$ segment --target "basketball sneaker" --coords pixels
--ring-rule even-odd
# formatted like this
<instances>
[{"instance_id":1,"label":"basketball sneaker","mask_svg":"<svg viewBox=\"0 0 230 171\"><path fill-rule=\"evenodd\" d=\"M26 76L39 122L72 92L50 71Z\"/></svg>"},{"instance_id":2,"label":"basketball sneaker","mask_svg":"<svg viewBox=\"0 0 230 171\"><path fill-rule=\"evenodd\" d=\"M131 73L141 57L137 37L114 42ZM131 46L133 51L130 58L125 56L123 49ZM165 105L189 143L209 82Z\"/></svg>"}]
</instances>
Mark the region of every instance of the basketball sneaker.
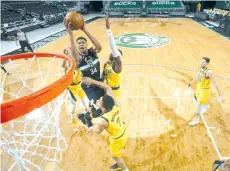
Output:
<instances>
[{"instance_id":1,"label":"basketball sneaker","mask_svg":"<svg viewBox=\"0 0 230 171\"><path fill-rule=\"evenodd\" d=\"M113 165L110 167L110 170L114 171L112 170L116 171L114 170L120 170L121 169L119 165L117 163Z\"/></svg>"},{"instance_id":2,"label":"basketball sneaker","mask_svg":"<svg viewBox=\"0 0 230 171\"><path fill-rule=\"evenodd\" d=\"M189 124L190 126L194 126L198 124L199 122L199 117L196 117L193 121L189 122Z\"/></svg>"}]
</instances>

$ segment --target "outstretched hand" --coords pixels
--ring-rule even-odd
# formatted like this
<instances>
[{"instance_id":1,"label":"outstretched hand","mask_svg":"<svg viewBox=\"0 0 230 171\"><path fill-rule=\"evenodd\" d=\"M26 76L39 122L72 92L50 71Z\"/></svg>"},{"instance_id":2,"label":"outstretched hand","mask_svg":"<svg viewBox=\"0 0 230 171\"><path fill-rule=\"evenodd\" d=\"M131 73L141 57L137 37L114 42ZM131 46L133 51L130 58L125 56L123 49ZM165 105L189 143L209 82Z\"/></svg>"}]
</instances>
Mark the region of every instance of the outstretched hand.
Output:
<instances>
[{"instance_id":1,"label":"outstretched hand","mask_svg":"<svg viewBox=\"0 0 230 171\"><path fill-rule=\"evenodd\" d=\"M86 30L86 25L83 17L81 16L82 17L83 25L81 29L84 33Z\"/></svg>"},{"instance_id":2,"label":"outstretched hand","mask_svg":"<svg viewBox=\"0 0 230 171\"><path fill-rule=\"evenodd\" d=\"M64 18L65 22L64 21L67 33L71 36L73 35L73 33L71 29L71 22L67 20L65 19L67 18Z\"/></svg>"}]
</instances>

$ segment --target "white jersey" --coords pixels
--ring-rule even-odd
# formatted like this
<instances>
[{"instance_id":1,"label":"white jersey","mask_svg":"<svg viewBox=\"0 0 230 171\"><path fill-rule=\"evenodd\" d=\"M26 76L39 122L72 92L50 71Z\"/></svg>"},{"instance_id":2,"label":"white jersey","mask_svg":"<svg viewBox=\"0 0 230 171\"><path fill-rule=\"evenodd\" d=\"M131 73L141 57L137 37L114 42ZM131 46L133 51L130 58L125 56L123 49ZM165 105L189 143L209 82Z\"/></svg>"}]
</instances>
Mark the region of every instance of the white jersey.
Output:
<instances>
[{"instance_id":1,"label":"white jersey","mask_svg":"<svg viewBox=\"0 0 230 171\"><path fill-rule=\"evenodd\" d=\"M21 41L27 41L26 36L24 32L19 32L18 31L17 36L20 42Z\"/></svg>"}]
</instances>

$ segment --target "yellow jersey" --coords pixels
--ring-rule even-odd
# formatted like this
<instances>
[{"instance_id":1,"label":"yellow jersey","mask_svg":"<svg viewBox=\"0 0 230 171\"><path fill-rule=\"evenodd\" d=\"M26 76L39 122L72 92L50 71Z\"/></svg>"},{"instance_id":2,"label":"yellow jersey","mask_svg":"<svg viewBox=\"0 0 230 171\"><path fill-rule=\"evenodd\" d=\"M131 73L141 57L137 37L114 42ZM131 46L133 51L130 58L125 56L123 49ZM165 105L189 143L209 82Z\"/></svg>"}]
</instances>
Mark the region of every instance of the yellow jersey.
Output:
<instances>
[{"instance_id":1,"label":"yellow jersey","mask_svg":"<svg viewBox=\"0 0 230 171\"><path fill-rule=\"evenodd\" d=\"M108 61L105 66L104 73L105 71L105 76L107 85L108 85L114 90L119 89L120 85L121 77L121 73L117 73L113 70L112 66L112 62L110 61Z\"/></svg>"},{"instance_id":2,"label":"yellow jersey","mask_svg":"<svg viewBox=\"0 0 230 171\"><path fill-rule=\"evenodd\" d=\"M100 117L104 119L108 122L108 128L106 130L108 133L110 138L115 139L117 139L121 137L125 134L126 128L125 122L124 121L120 114L120 110L118 106L117 105L113 105L115 106L109 111L105 113Z\"/></svg>"},{"instance_id":3,"label":"yellow jersey","mask_svg":"<svg viewBox=\"0 0 230 171\"><path fill-rule=\"evenodd\" d=\"M211 84L211 82L210 78L208 78L207 79L206 74L209 69L210 68L204 68L206 69L199 68L197 73L197 77L198 83L197 87L203 89L209 89Z\"/></svg>"},{"instance_id":4,"label":"yellow jersey","mask_svg":"<svg viewBox=\"0 0 230 171\"><path fill-rule=\"evenodd\" d=\"M82 78L82 74L80 69L78 68L73 72L75 72L74 75L73 81L71 85L77 85L77 84L81 83Z\"/></svg>"}]
</instances>

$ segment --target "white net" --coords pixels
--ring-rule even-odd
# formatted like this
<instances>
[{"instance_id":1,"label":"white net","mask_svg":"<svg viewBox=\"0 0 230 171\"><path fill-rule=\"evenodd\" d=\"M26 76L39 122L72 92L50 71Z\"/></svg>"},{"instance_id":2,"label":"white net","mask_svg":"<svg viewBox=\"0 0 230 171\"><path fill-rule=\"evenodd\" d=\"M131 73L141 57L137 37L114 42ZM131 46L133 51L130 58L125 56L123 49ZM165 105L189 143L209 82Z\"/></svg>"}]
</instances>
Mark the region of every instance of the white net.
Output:
<instances>
[{"instance_id":1,"label":"white net","mask_svg":"<svg viewBox=\"0 0 230 171\"><path fill-rule=\"evenodd\" d=\"M45 164L52 162L56 163L62 160L63 151L67 149L68 146L66 141L61 132L59 125L59 121L63 103L66 95L66 90L56 98L48 103L32 111L24 116L0 125L0 130L1 136L0 145L3 152L2 155L2 169L5 170L44 170ZM22 59L14 61L9 60L9 62L3 66L10 74L10 75L2 71L1 74L1 87L0 97L1 103L26 96L43 88L58 80L65 74L62 65L63 59L55 58L57 57L40 59L33 55L33 58L26 60ZM55 170L53 166L53 170Z\"/></svg>"}]
</instances>

